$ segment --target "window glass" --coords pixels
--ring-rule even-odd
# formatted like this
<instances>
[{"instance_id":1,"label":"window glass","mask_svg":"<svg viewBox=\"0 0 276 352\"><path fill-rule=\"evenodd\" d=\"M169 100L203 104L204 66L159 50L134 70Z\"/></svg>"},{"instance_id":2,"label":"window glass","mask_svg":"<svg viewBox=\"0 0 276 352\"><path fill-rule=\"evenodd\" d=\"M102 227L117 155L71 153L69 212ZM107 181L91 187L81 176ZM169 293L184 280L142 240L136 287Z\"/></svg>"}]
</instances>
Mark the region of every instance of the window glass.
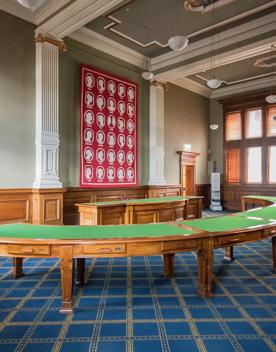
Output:
<instances>
[{"instance_id":1,"label":"window glass","mask_svg":"<svg viewBox=\"0 0 276 352\"><path fill-rule=\"evenodd\" d=\"M276 106L272 106L268 108L267 119L267 135L270 136L276 136Z\"/></svg>"},{"instance_id":2,"label":"window glass","mask_svg":"<svg viewBox=\"0 0 276 352\"><path fill-rule=\"evenodd\" d=\"M262 131L262 110L260 109L256 109L252 110L248 110L246 113L246 121L245 134L246 138L253 138L262 137L263 132Z\"/></svg>"},{"instance_id":3,"label":"window glass","mask_svg":"<svg viewBox=\"0 0 276 352\"><path fill-rule=\"evenodd\" d=\"M241 139L242 135L241 130L241 113L239 112L235 112L231 113L227 113L226 118L226 140L229 141L233 140L237 140Z\"/></svg>"},{"instance_id":4,"label":"window glass","mask_svg":"<svg viewBox=\"0 0 276 352\"><path fill-rule=\"evenodd\" d=\"M229 149L227 152L227 171L226 169L227 175L227 182L230 183L239 183L240 181L240 150L237 148L232 148L234 149Z\"/></svg>"},{"instance_id":5,"label":"window glass","mask_svg":"<svg viewBox=\"0 0 276 352\"><path fill-rule=\"evenodd\" d=\"M260 147L252 147L247 149L247 182L250 183L261 183L262 181L262 148Z\"/></svg>"},{"instance_id":6,"label":"window glass","mask_svg":"<svg viewBox=\"0 0 276 352\"><path fill-rule=\"evenodd\" d=\"M272 183L276 183L276 146L271 146L269 149L269 182Z\"/></svg>"}]
</instances>

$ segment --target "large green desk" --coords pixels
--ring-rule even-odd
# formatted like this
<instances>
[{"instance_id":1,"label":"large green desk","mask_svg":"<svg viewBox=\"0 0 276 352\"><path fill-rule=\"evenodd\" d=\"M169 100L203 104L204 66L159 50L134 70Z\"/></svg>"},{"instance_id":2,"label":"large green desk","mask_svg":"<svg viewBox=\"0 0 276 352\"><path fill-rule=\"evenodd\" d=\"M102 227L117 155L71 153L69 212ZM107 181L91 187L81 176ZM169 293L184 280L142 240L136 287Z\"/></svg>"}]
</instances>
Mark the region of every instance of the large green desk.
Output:
<instances>
[{"instance_id":1,"label":"large green desk","mask_svg":"<svg viewBox=\"0 0 276 352\"><path fill-rule=\"evenodd\" d=\"M269 196L253 195L249 195L247 196L243 196L241 199L241 208L243 211L248 209L249 206L253 207L257 206L259 207L263 207L276 203L276 197L274 196Z\"/></svg>"},{"instance_id":2,"label":"large green desk","mask_svg":"<svg viewBox=\"0 0 276 352\"><path fill-rule=\"evenodd\" d=\"M74 259L77 258L78 268L78 283L84 283L84 274L85 258L94 257L119 257L149 255L164 255L164 272L166 276L172 276L174 269L174 253L188 251L197 251L198 255L199 272L198 293L209 298L212 294L213 253L215 248L227 247L238 244L260 240L272 237L273 268L276 272L276 207L271 207L269 215L260 209L261 213L252 215L251 211L228 216L165 224L125 225L109 226L54 226L23 224L0 225L0 255L13 257L13 273L16 278L24 275L22 269L22 258L35 257L55 257L60 258L62 297L61 313L72 313L72 292L74 265Z\"/></svg>"},{"instance_id":3,"label":"large green desk","mask_svg":"<svg viewBox=\"0 0 276 352\"><path fill-rule=\"evenodd\" d=\"M123 200L119 201L99 202L75 204L77 205L80 216L80 225L96 225L141 224L173 221L187 219L195 219L201 217L202 209L202 197L198 196L173 196L171 197L151 198Z\"/></svg>"}]
</instances>

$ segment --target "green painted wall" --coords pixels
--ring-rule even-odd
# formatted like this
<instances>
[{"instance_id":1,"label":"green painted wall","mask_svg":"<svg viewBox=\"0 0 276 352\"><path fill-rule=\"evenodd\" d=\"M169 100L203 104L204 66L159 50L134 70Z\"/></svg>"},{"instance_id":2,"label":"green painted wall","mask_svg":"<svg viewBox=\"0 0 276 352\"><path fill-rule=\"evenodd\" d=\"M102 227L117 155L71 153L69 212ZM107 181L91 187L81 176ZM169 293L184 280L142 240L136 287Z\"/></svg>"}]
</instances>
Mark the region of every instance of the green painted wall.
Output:
<instances>
[{"instance_id":1,"label":"green painted wall","mask_svg":"<svg viewBox=\"0 0 276 352\"><path fill-rule=\"evenodd\" d=\"M138 180L139 184L146 184L148 180L148 162L149 120L149 84L141 78L141 70L135 66L70 39L65 39L68 49L67 53L60 55L60 124L61 146L60 154L61 180L65 186L79 186L79 156L80 142L79 138L80 104L80 99L79 95L80 89L80 82L79 78L80 74L80 64L88 64L94 67L130 80L137 82L139 87L138 124L138 169L139 175Z\"/></svg>"},{"instance_id":2,"label":"green painted wall","mask_svg":"<svg viewBox=\"0 0 276 352\"><path fill-rule=\"evenodd\" d=\"M0 163L1 167L0 178L0 188L9 188L32 187L35 176L35 58L34 25L0 11L0 31L1 35L0 46Z\"/></svg>"},{"instance_id":3,"label":"green painted wall","mask_svg":"<svg viewBox=\"0 0 276 352\"><path fill-rule=\"evenodd\" d=\"M192 146L192 151L201 153L197 160L196 175L196 184L205 184L209 182L208 178L207 167L209 144L209 99L180 87L170 84L165 94L165 178L168 184L180 184L179 157L176 152L183 149L183 143L190 143Z\"/></svg>"}]
</instances>

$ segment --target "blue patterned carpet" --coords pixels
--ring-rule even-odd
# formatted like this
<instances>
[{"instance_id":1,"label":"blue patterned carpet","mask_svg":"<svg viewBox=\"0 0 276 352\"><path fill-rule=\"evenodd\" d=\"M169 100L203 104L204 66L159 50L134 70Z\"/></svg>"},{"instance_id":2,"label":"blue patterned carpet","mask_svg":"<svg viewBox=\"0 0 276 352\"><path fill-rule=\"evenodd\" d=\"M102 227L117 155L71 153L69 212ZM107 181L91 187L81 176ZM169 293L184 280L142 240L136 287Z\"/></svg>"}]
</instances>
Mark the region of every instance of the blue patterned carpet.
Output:
<instances>
[{"instance_id":1,"label":"blue patterned carpet","mask_svg":"<svg viewBox=\"0 0 276 352\"><path fill-rule=\"evenodd\" d=\"M66 316L59 314L60 298L60 277L58 260L42 260L30 259L25 262L26 277L18 280L12 280L10 269L10 259L0 257L0 352L14 351L35 352L53 351L80 352L92 351L103 352L160 352L229 351L267 352L276 351L276 274L271 274L271 245L269 240L236 247L236 260L231 263L222 263L223 251L217 249L215 261L215 296L211 299L205 299L197 296L197 262L195 253L187 253L176 256L176 277L172 280L162 277L162 257L87 260L87 268L89 279L87 286L75 292L75 314Z\"/></svg>"}]
</instances>

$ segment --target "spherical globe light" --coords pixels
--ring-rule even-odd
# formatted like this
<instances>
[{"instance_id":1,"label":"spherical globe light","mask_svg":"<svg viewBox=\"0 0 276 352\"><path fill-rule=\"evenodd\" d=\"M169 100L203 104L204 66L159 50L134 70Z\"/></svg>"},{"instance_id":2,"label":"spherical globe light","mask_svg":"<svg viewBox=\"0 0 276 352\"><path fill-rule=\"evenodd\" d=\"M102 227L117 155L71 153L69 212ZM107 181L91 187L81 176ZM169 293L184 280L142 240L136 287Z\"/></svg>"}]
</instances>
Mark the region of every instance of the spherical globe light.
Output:
<instances>
[{"instance_id":1,"label":"spherical globe light","mask_svg":"<svg viewBox=\"0 0 276 352\"><path fill-rule=\"evenodd\" d=\"M141 75L143 79L147 80L151 80L153 77L153 73L149 71L144 71Z\"/></svg>"},{"instance_id":2,"label":"spherical globe light","mask_svg":"<svg viewBox=\"0 0 276 352\"><path fill-rule=\"evenodd\" d=\"M223 82L222 80L213 78L213 79L208 80L207 82L207 86L211 88L212 89L216 89L221 86L221 85Z\"/></svg>"},{"instance_id":3,"label":"spherical globe light","mask_svg":"<svg viewBox=\"0 0 276 352\"><path fill-rule=\"evenodd\" d=\"M274 94L267 96L265 99L267 103L272 104L276 103L276 95L272 95Z\"/></svg>"},{"instance_id":4,"label":"spherical globe light","mask_svg":"<svg viewBox=\"0 0 276 352\"><path fill-rule=\"evenodd\" d=\"M178 35L176 35L172 37L168 40L168 46L174 51L180 51L184 50L187 46L189 42L188 38L184 36Z\"/></svg>"}]
</instances>

